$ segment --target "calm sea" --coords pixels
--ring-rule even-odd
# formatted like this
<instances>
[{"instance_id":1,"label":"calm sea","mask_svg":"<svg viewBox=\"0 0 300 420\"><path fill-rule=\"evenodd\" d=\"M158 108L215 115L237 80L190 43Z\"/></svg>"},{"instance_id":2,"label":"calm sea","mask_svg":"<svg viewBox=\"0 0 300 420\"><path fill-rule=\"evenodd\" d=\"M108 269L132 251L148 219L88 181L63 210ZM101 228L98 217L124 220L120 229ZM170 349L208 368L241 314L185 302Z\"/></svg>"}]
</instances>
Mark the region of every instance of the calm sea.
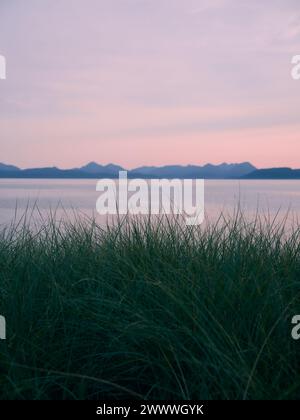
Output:
<instances>
[{"instance_id":1,"label":"calm sea","mask_svg":"<svg viewBox=\"0 0 300 420\"><path fill-rule=\"evenodd\" d=\"M56 213L56 217L67 216L71 219L77 214L91 216L96 215L96 201L100 194L96 190L96 180L31 180L1 179L0 184L0 225L7 224L17 215L18 219L27 209L28 213L38 206L33 212L33 217L39 217L38 213L44 217L51 211ZM288 215L289 222L300 217L300 180L285 181L245 180L241 181L235 180L205 180L205 209L206 217L212 220L218 218L221 212L227 215L232 215L239 205L247 218L252 219L257 211L262 215L273 218L277 215L277 221Z\"/></svg>"}]
</instances>

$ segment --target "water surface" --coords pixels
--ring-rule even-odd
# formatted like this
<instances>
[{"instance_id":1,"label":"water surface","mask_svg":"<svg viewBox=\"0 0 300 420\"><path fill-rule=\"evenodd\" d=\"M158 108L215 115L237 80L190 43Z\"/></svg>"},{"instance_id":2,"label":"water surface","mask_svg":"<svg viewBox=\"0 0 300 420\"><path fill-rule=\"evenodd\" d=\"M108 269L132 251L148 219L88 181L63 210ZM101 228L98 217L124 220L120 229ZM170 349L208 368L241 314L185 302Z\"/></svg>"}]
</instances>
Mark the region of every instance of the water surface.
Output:
<instances>
[{"instance_id":1,"label":"water surface","mask_svg":"<svg viewBox=\"0 0 300 420\"><path fill-rule=\"evenodd\" d=\"M96 216L100 224L105 222L103 217L97 216L96 209L96 201L100 194L96 190L96 180L54 180L0 179L0 225L7 224L15 217L19 218L27 209L28 214L35 208L33 214L37 215L37 206L41 215L46 218L50 211L56 212L56 217L66 216L72 219L75 213L89 216ZM256 213L273 218L277 215L277 220L282 220L288 214L289 222L300 217L300 180L205 180L205 215L211 220L218 218L221 212L227 215L232 215L239 206L249 220L253 218Z\"/></svg>"}]
</instances>

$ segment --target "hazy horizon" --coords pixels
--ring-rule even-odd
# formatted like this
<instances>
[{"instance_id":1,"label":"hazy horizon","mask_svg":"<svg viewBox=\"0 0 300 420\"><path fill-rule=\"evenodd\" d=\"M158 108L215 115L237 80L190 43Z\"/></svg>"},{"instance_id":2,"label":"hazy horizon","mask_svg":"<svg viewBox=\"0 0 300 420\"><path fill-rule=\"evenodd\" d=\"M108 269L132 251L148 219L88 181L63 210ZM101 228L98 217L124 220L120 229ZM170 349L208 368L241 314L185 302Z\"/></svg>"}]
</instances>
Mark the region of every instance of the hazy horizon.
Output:
<instances>
[{"instance_id":1,"label":"hazy horizon","mask_svg":"<svg viewBox=\"0 0 300 420\"><path fill-rule=\"evenodd\" d=\"M135 166L131 166L131 167L123 165L118 162L112 161L103 162L96 159L91 159L87 161L75 166L69 166L61 167L55 164L47 167L57 167L60 169L71 169L80 168L85 166L89 164L98 164L104 166L113 165L120 166L125 169L131 170L139 167L154 166L158 167L162 166L203 166L209 164L217 166L224 164L232 165L237 164L237 165L249 163L258 169L262 169L249 161L237 162L228 162L222 161L214 163L215 162L193 163L194 162L183 164L175 162L169 164L153 165L144 164L142 163ZM0 164L11 166L15 166L21 169L31 169L28 167L23 167L18 165L13 162L5 162L0 160ZM47 166L38 165L33 168L42 168ZM298 167L294 169L299 169Z\"/></svg>"},{"instance_id":2,"label":"hazy horizon","mask_svg":"<svg viewBox=\"0 0 300 420\"><path fill-rule=\"evenodd\" d=\"M239 165L248 163L252 165L257 169L266 169L256 165L252 162L248 161L238 162L227 162L223 161L215 162L210 162L212 161L201 163L181 163L175 162L168 164L160 164L156 165L146 164L139 164L135 166L129 166L123 165L118 162L112 161L103 162L92 159L74 166L59 166L54 163L53 165L47 166L38 165L29 167L20 166L12 162L6 162L0 161L0 164L4 164L10 166L15 166L22 170L26 169L37 168L56 167L63 170L66 169L72 169L81 168L89 164L94 163L104 166L113 165L119 166L126 170L132 170L141 167L153 166L157 167L172 166L197 166L201 167L210 164L215 166L219 166L223 164L232 165ZM291 168L292 169L300 169L300 163L299 167ZM273 168L272 166L268 168Z\"/></svg>"},{"instance_id":3,"label":"hazy horizon","mask_svg":"<svg viewBox=\"0 0 300 420\"><path fill-rule=\"evenodd\" d=\"M219 166L224 164L231 165L235 165L250 164L257 169L265 169L259 167L252 162L248 161L238 162L226 162L224 161L214 162L192 163L194 162L184 164L175 162L169 164L165 164L151 165L141 163L135 166L127 166L123 165L118 162L112 161L103 162L96 159L92 159L81 163L75 166L64 166L60 167L54 163L53 165L49 166L43 166L39 165L30 167L23 167L16 164L12 162L6 162L0 161L0 164L11 166L15 166L22 170L26 169L37 168L56 167L63 170L68 169L74 169L81 168L87 165L92 164L97 164L103 166L114 165L119 166L126 170L132 170L141 167L153 166L153 167L176 166L197 166L201 167L207 165ZM300 164L298 168L291 168L294 169L300 169Z\"/></svg>"},{"instance_id":4,"label":"hazy horizon","mask_svg":"<svg viewBox=\"0 0 300 420\"><path fill-rule=\"evenodd\" d=\"M258 168L286 166L299 169L300 105L300 82L291 78L291 58L300 53L300 0L273 0L271 7L269 1L207 0L63 0L56 2L48 0L0 0L0 53L7 59L7 80L0 80L0 161L23 168L56 166L62 168L78 167L93 160L104 165L111 162L129 169L139 166L235 163L249 161Z\"/></svg>"}]
</instances>

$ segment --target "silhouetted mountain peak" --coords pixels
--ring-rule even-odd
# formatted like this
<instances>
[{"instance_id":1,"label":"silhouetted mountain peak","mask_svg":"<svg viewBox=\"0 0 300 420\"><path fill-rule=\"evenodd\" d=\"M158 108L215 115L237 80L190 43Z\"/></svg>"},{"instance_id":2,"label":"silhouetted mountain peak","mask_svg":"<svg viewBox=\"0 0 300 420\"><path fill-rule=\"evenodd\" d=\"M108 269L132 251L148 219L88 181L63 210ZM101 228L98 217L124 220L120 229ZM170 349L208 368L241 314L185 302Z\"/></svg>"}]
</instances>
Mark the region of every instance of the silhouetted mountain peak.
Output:
<instances>
[{"instance_id":1,"label":"silhouetted mountain peak","mask_svg":"<svg viewBox=\"0 0 300 420\"><path fill-rule=\"evenodd\" d=\"M152 177L183 178L205 178L209 179L224 178L237 178L248 174L256 169L255 167L247 162L239 164L240 163L234 164L223 163L218 165L214 165L209 163L203 166L191 165L184 166L178 165L172 165L160 167L148 166L150 167L140 167L131 171L131 175L140 176Z\"/></svg>"},{"instance_id":2,"label":"silhouetted mountain peak","mask_svg":"<svg viewBox=\"0 0 300 420\"><path fill-rule=\"evenodd\" d=\"M124 170L122 167L111 163L107 165L101 165L97 163L92 161L93 162L90 162L86 165L78 169L80 170L90 174L106 173L109 174L111 173L116 176L119 171Z\"/></svg>"},{"instance_id":3,"label":"silhouetted mountain peak","mask_svg":"<svg viewBox=\"0 0 300 420\"><path fill-rule=\"evenodd\" d=\"M191 165L170 165L158 167L154 166L145 166L134 169L128 172L128 177L155 178L193 178L216 179L300 179L300 169L293 169L286 167L277 168L257 169L249 162L235 163L226 163L224 162L218 165L208 164L203 166ZM22 170L15 166L0 163L0 178L54 178L58 179L75 178L95 179L100 178L117 178L120 170L125 170L120 166L110 163L106 165L101 165L95 162L91 162L81 168L69 169L61 169L56 167L32 168Z\"/></svg>"},{"instance_id":4,"label":"silhouetted mountain peak","mask_svg":"<svg viewBox=\"0 0 300 420\"><path fill-rule=\"evenodd\" d=\"M0 171L18 171L20 170L17 166L5 164L0 162Z\"/></svg>"}]
</instances>

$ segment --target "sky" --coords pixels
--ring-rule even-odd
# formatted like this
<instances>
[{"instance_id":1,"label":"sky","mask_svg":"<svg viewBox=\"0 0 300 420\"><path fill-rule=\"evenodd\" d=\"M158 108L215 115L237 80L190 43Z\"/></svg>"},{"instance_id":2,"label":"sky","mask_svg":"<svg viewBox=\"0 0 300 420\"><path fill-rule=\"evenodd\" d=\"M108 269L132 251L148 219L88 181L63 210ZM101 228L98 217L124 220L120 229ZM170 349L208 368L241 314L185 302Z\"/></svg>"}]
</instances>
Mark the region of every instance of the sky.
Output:
<instances>
[{"instance_id":1,"label":"sky","mask_svg":"<svg viewBox=\"0 0 300 420\"><path fill-rule=\"evenodd\" d=\"M106 164L111 162L130 168L143 165L196 164L249 161L258 167L287 166L300 168L300 80L296 81L291 78L292 56L300 54L300 0L59 0L0 0L0 54L7 58L7 80L0 80L0 161L24 167L59 166L63 168L78 167L90 161Z\"/></svg>"}]
</instances>

